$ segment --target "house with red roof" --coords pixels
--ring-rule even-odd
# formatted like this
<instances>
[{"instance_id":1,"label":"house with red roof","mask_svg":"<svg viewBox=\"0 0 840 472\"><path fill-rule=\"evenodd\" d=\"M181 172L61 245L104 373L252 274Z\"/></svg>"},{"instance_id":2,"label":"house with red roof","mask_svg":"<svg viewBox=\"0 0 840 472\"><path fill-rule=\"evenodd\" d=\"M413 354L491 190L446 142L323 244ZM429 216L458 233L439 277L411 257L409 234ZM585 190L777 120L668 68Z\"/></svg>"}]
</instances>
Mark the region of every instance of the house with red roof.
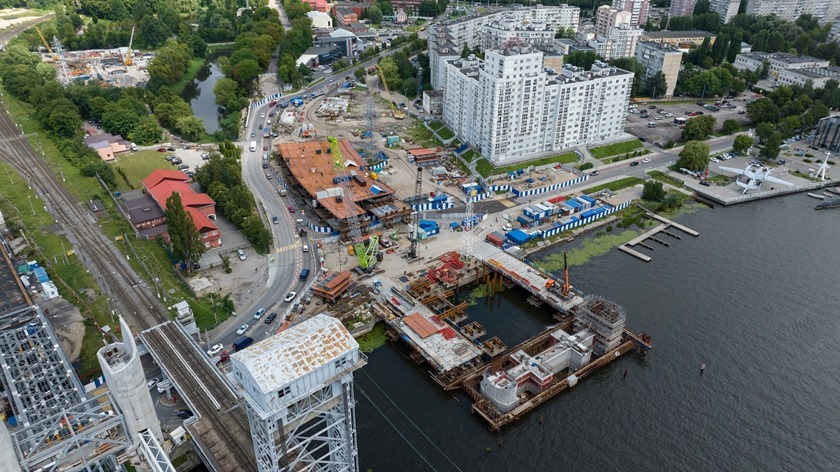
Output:
<instances>
[{"instance_id":1,"label":"house with red roof","mask_svg":"<svg viewBox=\"0 0 840 472\"><path fill-rule=\"evenodd\" d=\"M216 219L215 201L206 194L197 192L188 184L190 177L180 171L174 170L156 169L142 181L145 193L154 200L161 210L165 213L167 200L173 192L177 192L180 196L183 208L191 217L200 234L205 246L209 248L222 246L221 235L218 228L212 220ZM168 240L168 233L162 235Z\"/></svg>"}]
</instances>

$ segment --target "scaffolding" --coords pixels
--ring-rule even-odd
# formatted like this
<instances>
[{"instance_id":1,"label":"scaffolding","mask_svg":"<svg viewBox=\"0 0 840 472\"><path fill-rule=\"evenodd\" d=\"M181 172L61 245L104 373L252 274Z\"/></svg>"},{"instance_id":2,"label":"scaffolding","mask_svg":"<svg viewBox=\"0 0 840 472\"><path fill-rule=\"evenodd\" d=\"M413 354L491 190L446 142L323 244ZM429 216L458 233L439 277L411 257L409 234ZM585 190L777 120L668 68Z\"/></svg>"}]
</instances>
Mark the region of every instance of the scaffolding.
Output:
<instances>
[{"instance_id":1,"label":"scaffolding","mask_svg":"<svg viewBox=\"0 0 840 472\"><path fill-rule=\"evenodd\" d=\"M588 295L584 301L573 309L575 317L574 327L576 332L582 329L590 329L596 333L593 351L596 355L600 356L607 352L617 348L621 343L626 321L625 309L616 303L597 295Z\"/></svg>"}]
</instances>

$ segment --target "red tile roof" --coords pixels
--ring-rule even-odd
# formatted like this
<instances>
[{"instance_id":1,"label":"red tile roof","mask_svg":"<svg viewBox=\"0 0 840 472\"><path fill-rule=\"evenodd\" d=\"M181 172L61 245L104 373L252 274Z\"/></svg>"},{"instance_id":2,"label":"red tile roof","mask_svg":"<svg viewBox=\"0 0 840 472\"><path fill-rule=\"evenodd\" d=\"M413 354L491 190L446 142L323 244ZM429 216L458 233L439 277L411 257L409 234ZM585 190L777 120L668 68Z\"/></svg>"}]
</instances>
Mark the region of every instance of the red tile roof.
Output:
<instances>
[{"instance_id":1,"label":"red tile roof","mask_svg":"<svg viewBox=\"0 0 840 472\"><path fill-rule=\"evenodd\" d=\"M165 212L167 199L174 191L180 195L183 207L191 216L197 229L201 232L210 231L219 229L211 219L199 209L216 204L207 194L195 192L186 182L191 179L181 171L157 169L143 180L143 184L149 194Z\"/></svg>"},{"instance_id":2,"label":"red tile roof","mask_svg":"<svg viewBox=\"0 0 840 472\"><path fill-rule=\"evenodd\" d=\"M191 179L181 171L177 170L156 169L142 181L143 186L148 190L155 186L164 180L170 180L186 182Z\"/></svg>"}]
</instances>

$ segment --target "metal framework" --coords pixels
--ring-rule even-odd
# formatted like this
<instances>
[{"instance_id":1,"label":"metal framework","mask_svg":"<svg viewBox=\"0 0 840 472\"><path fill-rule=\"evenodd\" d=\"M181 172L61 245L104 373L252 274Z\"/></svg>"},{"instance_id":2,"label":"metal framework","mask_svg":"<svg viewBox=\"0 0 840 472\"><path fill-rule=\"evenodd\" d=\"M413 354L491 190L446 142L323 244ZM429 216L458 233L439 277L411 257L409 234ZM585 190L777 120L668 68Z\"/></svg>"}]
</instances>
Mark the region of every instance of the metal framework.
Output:
<instances>
[{"instance_id":1,"label":"metal framework","mask_svg":"<svg viewBox=\"0 0 840 472\"><path fill-rule=\"evenodd\" d=\"M113 402L107 393L88 400L85 400L39 421L12 434L15 452L22 470L50 472L55 471L69 472L80 471L101 472L121 470L117 457L128 449L131 445L123 415L113 409Z\"/></svg>"},{"instance_id":2,"label":"metal framework","mask_svg":"<svg viewBox=\"0 0 840 472\"><path fill-rule=\"evenodd\" d=\"M59 79L61 83L65 86L69 83L70 77L65 58L63 48L56 36L53 36L53 47L54 51L58 54L59 60Z\"/></svg>"},{"instance_id":3,"label":"metal framework","mask_svg":"<svg viewBox=\"0 0 840 472\"><path fill-rule=\"evenodd\" d=\"M465 220L468 224L463 228L462 239L463 254L465 259L468 260L472 258L474 246L473 227L475 214L474 209L474 203L473 198L474 196L471 192L467 194L465 212L466 216ZM468 165L470 175L476 179L476 183L481 183L476 172L476 167L478 159L473 159Z\"/></svg>"},{"instance_id":4,"label":"metal framework","mask_svg":"<svg viewBox=\"0 0 840 472\"><path fill-rule=\"evenodd\" d=\"M305 396L293 399L288 403L285 416L271 417L263 421L249 403L248 414L260 472L299 471L310 471L353 472L358 471L357 428L354 411L355 405L352 375L340 375L328 384Z\"/></svg>"},{"instance_id":5,"label":"metal framework","mask_svg":"<svg viewBox=\"0 0 840 472\"><path fill-rule=\"evenodd\" d=\"M0 315L0 366L3 382L6 388L18 424L25 427L52 416L65 409L72 408L84 400L84 390L59 344L55 335L39 307L33 306L18 311Z\"/></svg>"},{"instance_id":6,"label":"metal framework","mask_svg":"<svg viewBox=\"0 0 840 472\"><path fill-rule=\"evenodd\" d=\"M147 429L139 432L142 447L142 451L147 461L147 465L151 468L153 472L175 472L175 468L171 463L167 455L153 434Z\"/></svg>"},{"instance_id":7,"label":"metal framework","mask_svg":"<svg viewBox=\"0 0 840 472\"><path fill-rule=\"evenodd\" d=\"M419 211L416 210L411 213L411 225L409 237L410 243L408 254L408 259L415 259L417 256L418 238L419 220ZM422 167L418 166L417 169L417 173L415 185L415 197L420 196L422 191Z\"/></svg>"}]
</instances>

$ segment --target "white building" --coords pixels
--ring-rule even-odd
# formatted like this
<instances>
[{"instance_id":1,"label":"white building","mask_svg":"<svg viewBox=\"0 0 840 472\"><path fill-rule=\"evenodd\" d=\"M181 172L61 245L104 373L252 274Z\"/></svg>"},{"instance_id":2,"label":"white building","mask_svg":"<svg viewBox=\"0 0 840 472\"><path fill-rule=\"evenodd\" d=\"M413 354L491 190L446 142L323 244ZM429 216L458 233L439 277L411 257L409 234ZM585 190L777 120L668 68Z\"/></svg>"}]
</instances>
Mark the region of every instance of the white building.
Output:
<instances>
[{"instance_id":1,"label":"white building","mask_svg":"<svg viewBox=\"0 0 840 472\"><path fill-rule=\"evenodd\" d=\"M814 88L824 88L829 80L840 81L840 67L819 67L821 68L799 69L786 69L781 71L777 78L777 85L793 85L804 86L810 82Z\"/></svg>"},{"instance_id":2,"label":"white building","mask_svg":"<svg viewBox=\"0 0 840 472\"><path fill-rule=\"evenodd\" d=\"M501 47L510 40L520 40L532 45L549 46L553 43L556 32L556 30L544 24L536 23L525 23L513 18L504 18L488 25L484 26L481 44L481 50L497 49Z\"/></svg>"},{"instance_id":3,"label":"white building","mask_svg":"<svg viewBox=\"0 0 840 472\"><path fill-rule=\"evenodd\" d=\"M306 14L311 19L313 28L321 28L330 29L333 27L333 23L332 18L329 14L317 11L311 11Z\"/></svg>"},{"instance_id":4,"label":"white building","mask_svg":"<svg viewBox=\"0 0 840 472\"><path fill-rule=\"evenodd\" d=\"M811 14L823 24L832 21L840 15L840 0L749 0L746 9L746 13L752 15L760 15L765 16L773 14L788 21L794 21L800 16L804 14Z\"/></svg>"},{"instance_id":5,"label":"white building","mask_svg":"<svg viewBox=\"0 0 840 472\"><path fill-rule=\"evenodd\" d=\"M698 0L672 0L669 12L669 17L688 16L692 16L694 8Z\"/></svg>"},{"instance_id":6,"label":"white building","mask_svg":"<svg viewBox=\"0 0 840 472\"><path fill-rule=\"evenodd\" d=\"M644 31L640 28L633 26L631 22L631 12L623 11L604 5L596 9L595 36L586 43L600 56L608 60L616 58L634 56L636 44Z\"/></svg>"},{"instance_id":7,"label":"white building","mask_svg":"<svg viewBox=\"0 0 840 472\"><path fill-rule=\"evenodd\" d=\"M427 35L429 46L431 84L433 88L440 89L444 88L445 75L443 71L445 61L459 58L464 46L474 49L481 46L484 38L484 28L497 21L506 20L511 20L523 25L530 24L539 24L556 32L561 28L577 30L579 21L580 9L566 5L552 6L540 6L528 8L523 7L498 11L479 16L463 18L452 21L443 21L429 28Z\"/></svg>"},{"instance_id":8,"label":"white building","mask_svg":"<svg viewBox=\"0 0 840 472\"><path fill-rule=\"evenodd\" d=\"M447 61L443 105L443 120L461 141L469 143L496 165L525 160L572 147L616 138L623 135L633 74L597 61L589 72L567 64L556 72L544 66L544 53L523 44L499 50L485 51L485 61L472 57Z\"/></svg>"},{"instance_id":9,"label":"white building","mask_svg":"<svg viewBox=\"0 0 840 472\"><path fill-rule=\"evenodd\" d=\"M245 399L256 456L260 472L276 471L315 470L359 471L352 372L365 364L365 357L359 352L357 343L338 319L320 314L235 354L231 357L232 379L235 386Z\"/></svg>"},{"instance_id":10,"label":"white building","mask_svg":"<svg viewBox=\"0 0 840 472\"><path fill-rule=\"evenodd\" d=\"M649 6L648 0L613 0L612 7L619 10L631 12L631 24L634 26L640 26L646 23Z\"/></svg>"},{"instance_id":11,"label":"white building","mask_svg":"<svg viewBox=\"0 0 840 472\"><path fill-rule=\"evenodd\" d=\"M652 42L639 42L636 47L636 58L641 64L645 66L645 77L649 79L655 76L657 72L663 72L667 85L666 91L657 91L657 96L672 97L679 76L681 61L683 53L670 45Z\"/></svg>"},{"instance_id":12,"label":"white building","mask_svg":"<svg viewBox=\"0 0 840 472\"><path fill-rule=\"evenodd\" d=\"M717 12L719 15L722 23L728 23L731 18L737 15L740 6L741 0L711 0L710 3L711 11Z\"/></svg>"},{"instance_id":13,"label":"white building","mask_svg":"<svg viewBox=\"0 0 840 472\"><path fill-rule=\"evenodd\" d=\"M628 12L619 9L613 8L607 5L602 5L596 10L595 17L595 33L599 35L606 36L610 28L622 25L631 25L632 14Z\"/></svg>"},{"instance_id":14,"label":"white building","mask_svg":"<svg viewBox=\"0 0 840 472\"><path fill-rule=\"evenodd\" d=\"M751 52L737 55L733 65L736 69L754 71L760 70L765 62L769 62L769 75L774 78L778 78L781 72L785 70L808 69L820 68L829 66L829 61L822 59L806 56L796 56L786 53L775 53Z\"/></svg>"}]
</instances>

